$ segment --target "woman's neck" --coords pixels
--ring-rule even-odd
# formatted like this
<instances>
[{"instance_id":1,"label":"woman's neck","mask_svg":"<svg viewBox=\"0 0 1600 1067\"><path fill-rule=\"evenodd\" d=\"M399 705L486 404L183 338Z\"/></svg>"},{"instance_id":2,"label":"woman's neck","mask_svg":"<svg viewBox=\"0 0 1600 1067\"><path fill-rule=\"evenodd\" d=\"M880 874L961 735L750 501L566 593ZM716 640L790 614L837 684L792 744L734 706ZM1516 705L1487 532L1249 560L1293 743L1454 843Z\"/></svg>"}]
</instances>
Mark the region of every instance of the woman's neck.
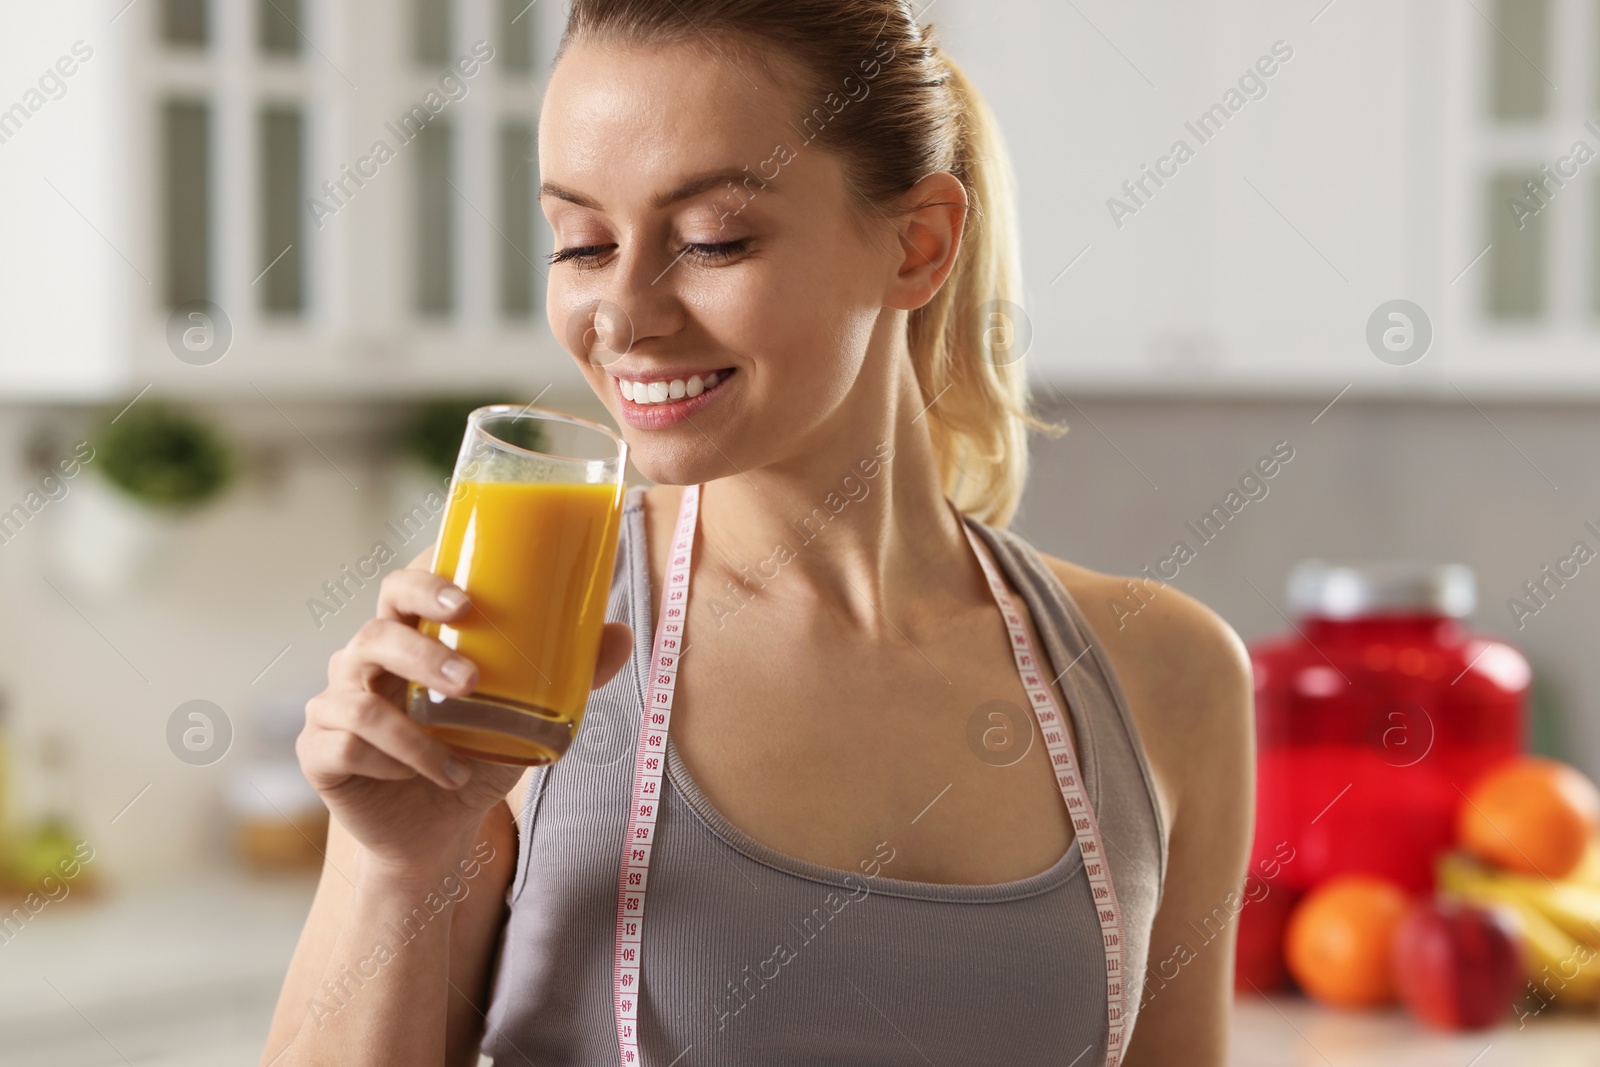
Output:
<instances>
[{"instance_id":1,"label":"woman's neck","mask_svg":"<svg viewBox=\"0 0 1600 1067\"><path fill-rule=\"evenodd\" d=\"M957 515L944 496L928 429L928 415L907 359L887 390L892 402L842 406L830 425L820 427L804 457L720 478L704 486L701 503L701 554L696 568L714 588L750 604L793 605L822 613L837 623L869 634L916 625L924 616L906 611L908 603L929 604L930 594L946 591L961 599L986 596L975 572Z\"/></svg>"}]
</instances>

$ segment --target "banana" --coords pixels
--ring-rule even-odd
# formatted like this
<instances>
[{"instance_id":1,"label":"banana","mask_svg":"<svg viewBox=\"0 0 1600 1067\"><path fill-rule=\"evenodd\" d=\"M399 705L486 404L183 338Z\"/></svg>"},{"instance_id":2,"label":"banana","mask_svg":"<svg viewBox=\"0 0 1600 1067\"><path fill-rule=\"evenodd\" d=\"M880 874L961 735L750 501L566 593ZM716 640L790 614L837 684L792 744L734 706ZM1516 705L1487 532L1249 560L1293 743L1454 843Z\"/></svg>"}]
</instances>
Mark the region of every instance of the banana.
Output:
<instances>
[{"instance_id":1,"label":"banana","mask_svg":"<svg viewBox=\"0 0 1600 1067\"><path fill-rule=\"evenodd\" d=\"M1539 909L1556 925L1573 938L1590 945L1600 947L1600 888L1561 881L1549 882L1526 876L1514 876L1513 885L1520 888L1530 902Z\"/></svg>"},{"instance_id":2,"label":"banana","mask_svg":"<svg viewBox=\"0 0 1600 1067\"><path fill-rule=\"evenodd\" d=\"M1564 880L1600 889L1600 835L1591 838L1586 850L1578 865Z\"/></svg>"},{"instance_id":3,"label":"banana","mask_svg":"<svg viewBox=\"0 0 1600 1067\"><path fill-rule=\"evenodd\" d=\"M1485 875L1510 890L1515 891L1573 939L1591 945L1600 946L1600 888L1566 879L1552 881L1533 875L1490 871Z\"/></svg>"},{"instance_id":4,"label":"banana","mask_svg":"<svg viewBox=\"0 0 1600 1067\"><path fill-rule=\"evenodd\" d=\"M1497 907L1519 929L1528 950L1527 969L1530 996L1568 1006L1588 1006L1600 1002L1600 947L1574 938L1542 908L1531 883L1536 881L1546 890L1549 884L1490 870L1460 854L1447 854L1438 862L1438 888L1477 905Z\"/></svg>"}]
</instances>

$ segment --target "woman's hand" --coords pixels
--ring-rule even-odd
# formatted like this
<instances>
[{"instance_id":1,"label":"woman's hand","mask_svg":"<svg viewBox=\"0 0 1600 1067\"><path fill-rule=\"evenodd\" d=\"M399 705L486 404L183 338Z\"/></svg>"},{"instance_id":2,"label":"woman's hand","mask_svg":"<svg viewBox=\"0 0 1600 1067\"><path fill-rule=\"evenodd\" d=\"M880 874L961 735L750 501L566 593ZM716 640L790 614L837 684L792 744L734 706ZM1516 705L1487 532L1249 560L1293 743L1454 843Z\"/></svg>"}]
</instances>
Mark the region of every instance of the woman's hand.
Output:
<instances>
[{"instance_id":1,"label":"woman's hand","mask_svg":"<svg viewBox=\"0 0 1600 1067\"><path fill-rule=\"evenodd\" d=\"M363 846L363 866L402 880L430 877L452 865L493 804L504 799L524 769L468 759L427 733L402 710L409 680L458 698L471 695L479 678L476 665L415 628L420 618L448 624L470 615L468 599L460 589L427 569L431 548L404 569L389 573L382 582L377 613L329 660L329 687L307 704L305 725L295 745L302 770L340 824ZM604 626L593 685L605 684L625 662L632 643L631 629L623 624Z\"/></svg>"}]
</instances>

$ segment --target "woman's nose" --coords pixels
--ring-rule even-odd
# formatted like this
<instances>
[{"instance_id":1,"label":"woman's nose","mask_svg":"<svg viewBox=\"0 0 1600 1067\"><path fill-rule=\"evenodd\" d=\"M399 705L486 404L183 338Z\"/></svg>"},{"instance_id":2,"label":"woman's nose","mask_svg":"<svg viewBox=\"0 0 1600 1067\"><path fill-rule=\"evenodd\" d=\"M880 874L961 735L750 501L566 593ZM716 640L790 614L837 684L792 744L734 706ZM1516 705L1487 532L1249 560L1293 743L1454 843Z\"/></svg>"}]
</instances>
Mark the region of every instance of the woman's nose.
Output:
<instances>
[{"instance_id":1,"label":"woman's nose","mask_svg":"<svg viewBox=\"0 0 1600 1067\"><path fill-rule=\"evenodd\" d=\"M650 339L669 337L682 329L686 313L673 280L676 261L666 257L624 253L613 263L602 286L571 316L568 329L568 347L593 365L605 367Z\"/></svg>"}]
</instances>

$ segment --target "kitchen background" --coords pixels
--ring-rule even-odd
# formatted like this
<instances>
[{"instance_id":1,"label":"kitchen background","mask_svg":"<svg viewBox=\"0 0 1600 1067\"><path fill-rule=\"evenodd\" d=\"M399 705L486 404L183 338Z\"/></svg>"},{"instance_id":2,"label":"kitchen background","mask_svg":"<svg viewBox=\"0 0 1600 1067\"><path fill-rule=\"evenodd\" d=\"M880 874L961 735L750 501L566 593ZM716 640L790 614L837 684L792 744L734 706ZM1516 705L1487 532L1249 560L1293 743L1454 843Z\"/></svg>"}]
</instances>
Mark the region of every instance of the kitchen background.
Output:
<instances>
[{"instance_id":1,"label":"kitchen background","mask_svg":"<svg viewBox=\"0 0 1600 1067\"><path fill-rule=\"evenodd\" d=\"M0 324L0 812L18 851L81 838L94 849L71 893L0 945L0 1063L253 1063L312 882L296 870L317 831L314 801L284 766L305 698L320 689L327 659L373 610L376 582L351 579L381 539L405 562L432 541L415 508L444 475L426 460L454 401L489 396L599 413L544 321L533 136L542 79L564 16L560 3L518 0L76 0L0 6ZM934 0L923 11L998 111L1019 171L1028 301L993 320L1029 352L1041 409L1072 429L1034 442L1035 476L1017 527L1043 550L1110 573L1151 568L1280 441L1294 456L1173 581L1254 640L1290 632L1285 577L1304 558L1463 562L1478 576L1476 627L1520 648L1535 672L1528 745L1600 777L1600 566L1583 566L1540 605L1524 590L1600 529L1600 128L1600 8L1590 0L1206 2L1181 5ZM1554 1013L1506 1037L1429 1036L1399 1013L1333 1014L1286 995L1240 1000L1237 1063L1467 1063L1575 1062L1572 1041L1600 1041L1593 1017ZM192 455L177 484L140 468L141 450L166 433ZM1375 344L1399 299L1417 334L1408 350Z\"/></svg>"}]
</instances>

